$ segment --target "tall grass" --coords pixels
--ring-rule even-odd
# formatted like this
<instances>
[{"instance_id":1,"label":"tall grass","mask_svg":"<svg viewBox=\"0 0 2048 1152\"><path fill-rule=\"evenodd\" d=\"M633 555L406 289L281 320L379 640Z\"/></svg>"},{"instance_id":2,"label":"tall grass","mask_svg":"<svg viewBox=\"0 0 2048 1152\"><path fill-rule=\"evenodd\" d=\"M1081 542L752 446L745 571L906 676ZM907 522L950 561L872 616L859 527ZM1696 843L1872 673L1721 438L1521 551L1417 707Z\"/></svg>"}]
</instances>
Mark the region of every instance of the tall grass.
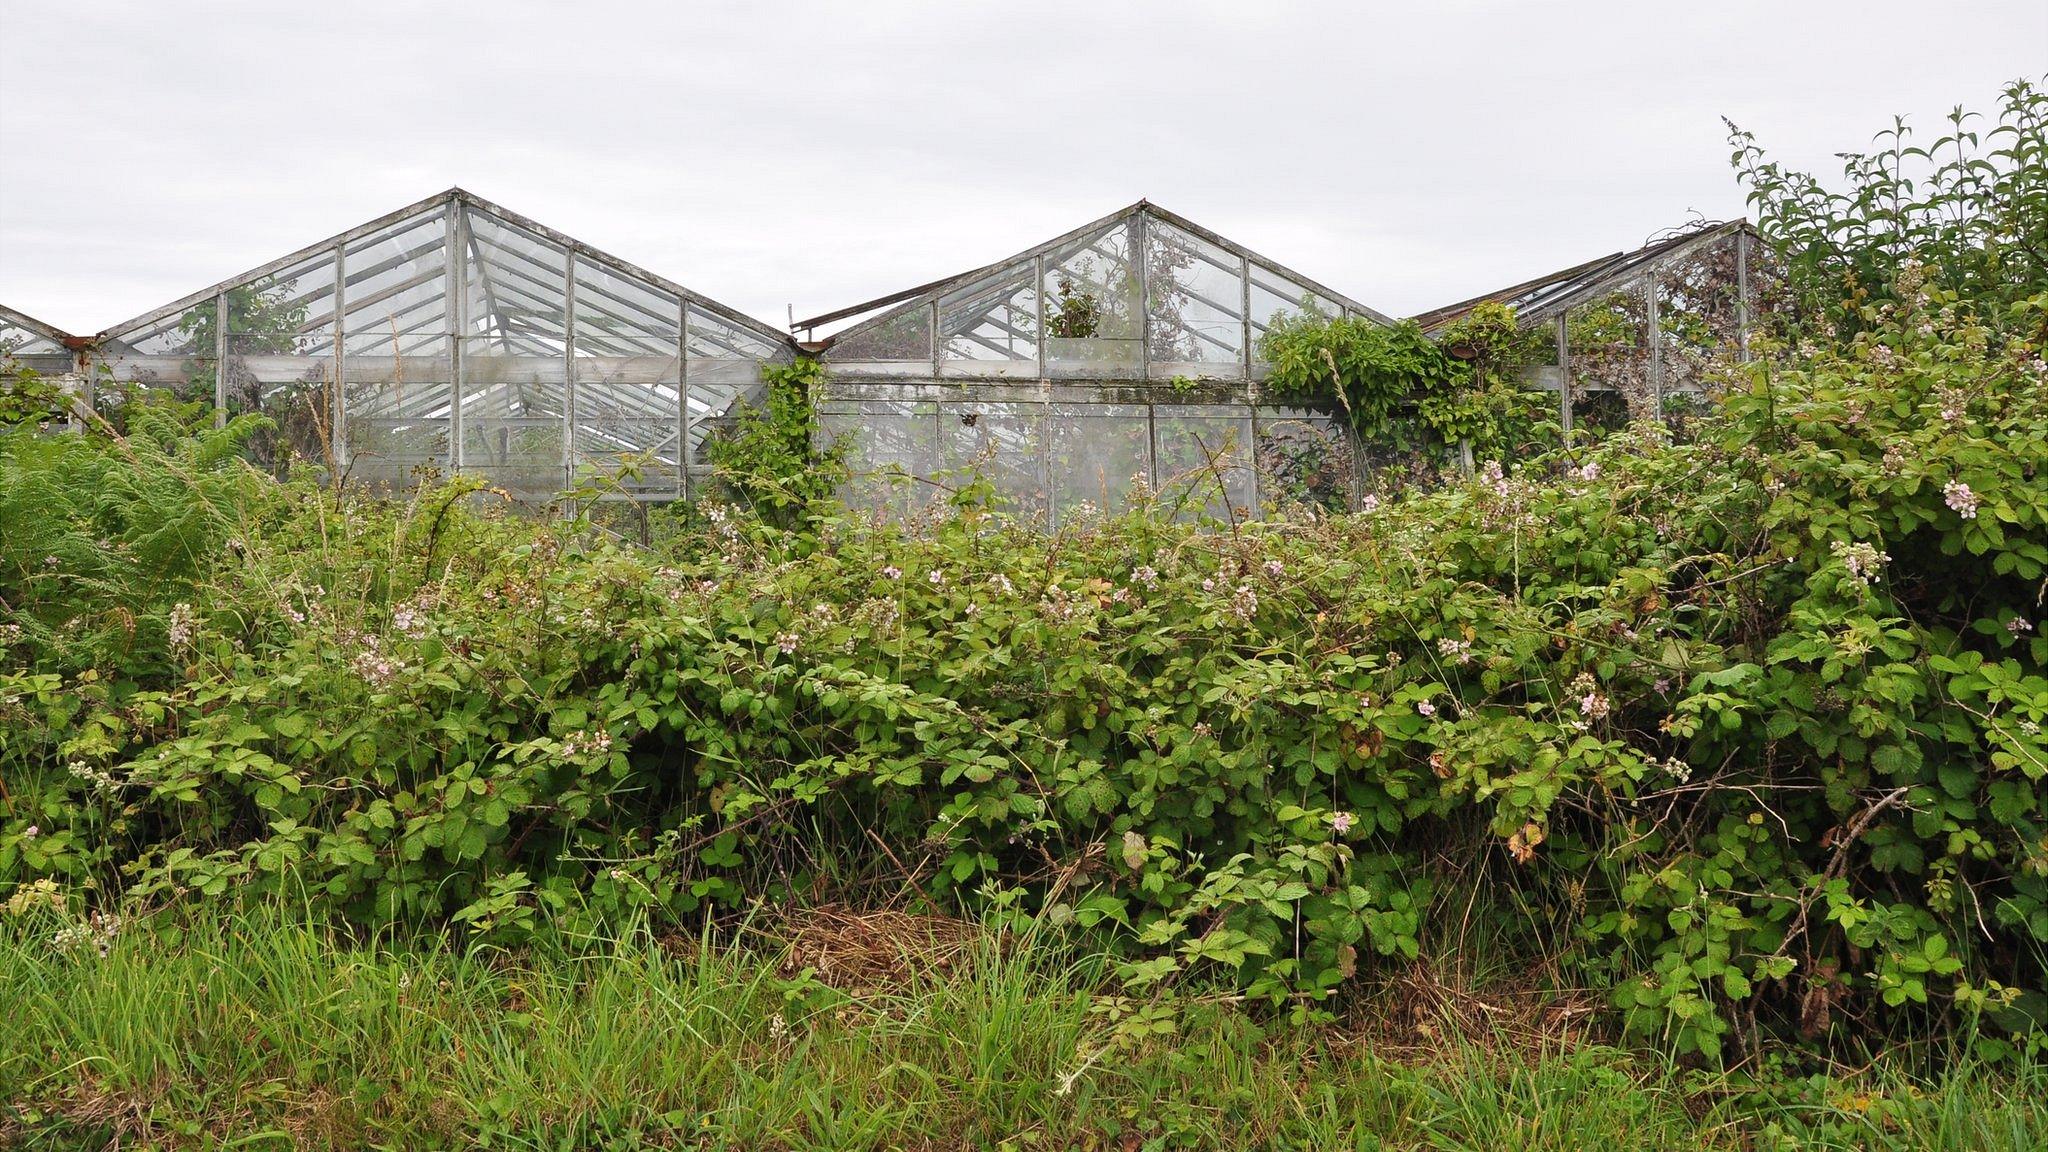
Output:
<instances>
[{"instance_id":1,"label":"tall grass","mask_svg":"<svg viewBox=\"0 0 2048 1152\"><path fill-rule=\"evenodd\" d=\"M1961 1066L1926 1084L1890 1067L1847 1080L1778 1078L1761 1089L1598 1045L1502 1048L1474 1035L1396 1058L1346 1030L1260 1020L1225 1001L1183 1007L1175 1030L1123 1041L1098 997L1100 965L1041 941L1003 947L985 936L957 963L849 994L780 955L636 935L594 947L542 942L517 953L453 950L443 938L351 939L282 908L128 928L101 953L91 942L60 952L33 914L0 921L0 1147L123 1147L632 1149L641 1147L780 1148L1306 1148L1582 1149L1811 1147L2033 1149L2048 1141L2048 1073L2030 1068L1987 1075Z\"/></svg>"}]
</instances>

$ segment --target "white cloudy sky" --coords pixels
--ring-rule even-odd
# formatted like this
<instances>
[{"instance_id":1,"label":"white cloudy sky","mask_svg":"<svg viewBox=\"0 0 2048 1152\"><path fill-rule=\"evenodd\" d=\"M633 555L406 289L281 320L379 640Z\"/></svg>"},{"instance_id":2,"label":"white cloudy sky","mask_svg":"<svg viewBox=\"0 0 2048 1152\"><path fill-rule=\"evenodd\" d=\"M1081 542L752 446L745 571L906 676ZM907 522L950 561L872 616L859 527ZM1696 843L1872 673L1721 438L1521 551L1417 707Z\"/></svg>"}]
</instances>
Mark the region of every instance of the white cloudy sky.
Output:
<instances>
[{"instance_id":1,"label":"white cloudy sky","mask_svg":"<svg viewBox=\"0 0 2048 1152\"><path fill-rule=\"evenodd\" d=\"M1623 247L1695 213L1722 218L1742 213L1720 117L1731 116L1789 163L1827 169L1900 112L1932 132L1955 103L1989 109L2005 80L2048 73L2048 3L2020 2L1519 3L1073 2L493 3L0 0L0 301L75 332L95 331L455 183L776 324L953 273L1009 254L1145 196L1385 311L1406 314Z\"/></svg>"}]
</instances>

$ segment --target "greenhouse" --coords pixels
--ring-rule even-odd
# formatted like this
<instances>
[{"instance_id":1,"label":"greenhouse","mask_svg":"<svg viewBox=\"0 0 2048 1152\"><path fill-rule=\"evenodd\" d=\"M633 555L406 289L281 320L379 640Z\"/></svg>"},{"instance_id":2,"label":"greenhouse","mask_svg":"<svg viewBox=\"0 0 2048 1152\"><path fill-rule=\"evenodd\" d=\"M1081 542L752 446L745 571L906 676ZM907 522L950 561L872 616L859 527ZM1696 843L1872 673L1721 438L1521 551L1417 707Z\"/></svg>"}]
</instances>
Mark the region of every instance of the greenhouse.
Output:
<instances>
[{"instance_id":1,"label":"greenhouse","mask_svg":"<svg viewBox=\"0 0 2048 1152\"><path fill-rule=\"evenodd\" d=\"M108 329L93 341L95 387L136 385L213 403L220 419L251 410L272 416L279 430L255 451L266 463L294 454L373 486L404 483L421 466L476 473L517 498L545 501L588 474L617 477L618 493L645 500L675 500L706 475L700 446L758 387L760 364L792 355L789 338L756 320L465 192L452 189Z\"/></svg>"},{"instance_id":2,"label":"greenhouse","mask_svg":"<svg viewBox=\"0 0 2048 1152\"><path fill-rule=\"evenodd\" d=\"M708 444L762 394L762 366L808 355L818 359L817 438L843 452L854 506L907 517L972 485L985 484L1009 514L1050 526L1124 506L1134 491L1155 492L1176 511L1234 521L1291 507L1340 512L1473 451L1405 433L1363 439L1337 406L1274 396L1261 339L1286 317L1395 319L1145 200L982 268L794 323L793 336L459 189L451 189L83 339L0 307L0 354L69 385L105 413L135 389L214 408L216 422L259 411L275 423L248 445L252 460L275 471L305 461L337 481L384 489L409 483L420 469L467 472L518 501L545 505L571 489L640 504L692 498L711 481ZM1509 376L1557 394L1557 425L1595 432L1655 418L1679 428L1700 405L1710 362L1747 359L1752 319L1768 310L1781 281L1747 222L1708 223L1413 318L1458 358L1456 323L1487 302L1506 305L1543 346L1532 367Z\"/></svg>"},{"instance_id":3,"label":"greenhouse","mask_svg":"<svg viewBox=\"0 0 2048 1152\"><path fill-rule=\"evenodd\" d=\"M1342 511L1359 500L1360 446L1334 410L1268 403L1261 395L1260 337L1278 317L1310 311L1392 321L1357 301L1145 201L1006 259L893 295L795 323L799 332L854 321L805 347L819 354L826 380L818 406L825 439L849 438L855 503L910 513L975 477L985 477L1014 513L1056 524L1069 515L1118 508L1136 485L1191 509L1236 519L1294 500Z\"/></svg>"},{"instance_id":4,"label":"greenhouse","mask_svg":"<svg viewBox=\"0 0 2048 1152\"><path fill-rule=\"evenodd\" d=\"M1548 348L1530 377L1533 385L1558 394L1560 418L1564 429L1606 430L1651 417L1679 423L1702 404L1707 367L1718 359L1747 360L1753 318L1773 308L1783 280L1751 225L1741 220L1686 228L1637 250L1614 253L1415 317L1426 330L1438 333L1483 302L1509 305L1524 329L1549 331Z\"/></svg>"}]
</instances>

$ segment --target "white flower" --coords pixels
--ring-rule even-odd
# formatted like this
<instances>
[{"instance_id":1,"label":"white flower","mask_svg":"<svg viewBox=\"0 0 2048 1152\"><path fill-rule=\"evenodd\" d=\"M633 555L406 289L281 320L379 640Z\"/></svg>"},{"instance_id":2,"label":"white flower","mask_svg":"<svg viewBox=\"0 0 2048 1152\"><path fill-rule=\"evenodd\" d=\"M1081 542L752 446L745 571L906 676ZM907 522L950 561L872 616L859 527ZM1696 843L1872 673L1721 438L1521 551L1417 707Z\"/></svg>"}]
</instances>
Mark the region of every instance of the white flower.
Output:
<instances>
[{"instance_id":1,"label":"white flower","mask_svg":"<svg viewBox=\"0 0 2048 1152\"><path fill-rule=\"evenodd\" d=\"M1433 703L1427 700L1421 700L1416 705L1416 709L1418 713L1426 717L1432 717L1436 715L1437 709Z\"/></svg>"},{"instance_id":2,"label":"white flower","mask_svg":"<svg viewBox=\"0 0 2048 1152\"><path fill-rule=\"evenodd\" d=\"M1331 819L1332 829L1335 834L1341 836L1347 834L1353 826L1355 818L1352 813L1340 811L1334 814Z\"/></svg>"},{"instance_id":3,"label":"white flower","mask_svg":"<svg viewBox=\"0 0 2048 1152\"><path fill-rule=\"evenodd\" d=\"M167 634L169 642L174 649L184 649L190 646L196 633L196 615L192 606L181 601L172 608L167 623Z\"/></svg>"},{"instance_id":4,"label":"white flower","mask_svg":"<svg viewBox=\"0 0 2048 1152\"><path fill-rule=\"evenodd\" d=\"M2033 631L2034 627L2032 622L2022 617L2014 616L2005 626L2006 630L2014 636Z\"/></svg>"},{"instance_id":5,"label":"white flower","mask_svg":"<svg viewBox=\"0 0 2048 1152\"><path fill-rule=\"evenodd\" d=\"M785 632L777 635L775 642L780 651L786 655L796 653L799 643L799 638L795 632Z\"/></svg>"},{"instance_id":6,"label":"white flower","mask_svg":"<svg viewBox=\"0 0 2048 1152\"><path fill-rule=\"evenodd\" d=\"M1448 638L1442 638L1437 641L1440 655L1454 659L1456 663L1462 666L1470 663L1471 657L1471 641Z\"/></svg>"},{"instance_id":7,"label":"white flower","mask_svg":"<svg viewBox=\"0 0 2048 1152\"><path fill-rule=\"evenodd\" d=\"M1231 600L1230 609L1240 620L1249 621L1257 612L1259 603L1256 593L1249 585L1240 585L1235 591Z\"/></svg>"},{"instance_id":8,"label":"white flower","mask_svg":"<svg viewBox=\"0 0 2048 1152\"><path fill-rule=\"evenodd\" d=\"M1158 573L1150 566L1141 565L1133 570L1131 574L1131 583L1150 588L1156 587L1158 580Z\"/></svg>"},{"instance_id":9,"label":"white flower","mask_svg":"<svg viewBox=\"0 0 2048 1152\"><path fill-rule=\"evenodd\" d=\"M1278 578L1284 573L1284 564L1278 559L1272 559L1265 562L1263 569L1267 577Z\"/></svg>"},{"instance_id":10,"label":"white flower","mask_svg":"<svg viewBox=\"0 0 2048 1152\"><path fill-rule=\"evenodd\" d=\"M1831 552L1844 566L1848 571L1852 582L1865 589L1878 578L1882 566L1890 561L1889 555L1864 542L1850 543L1835 541L1830 544Z\"/></svg>"},{"instance_id":11,"label":"white flower","mask_svg":"<svg viewBox=\"0 0 2048 1152\"><path fill-rule=\"evenodd\" d=\"M942 569L934 569L929 572L927 579L928 583L935 587L943 585L945 581L945 575Z\"/></svg>"},{"instance_id":12,"label":"white flower","mask_svg":"<svg viewBox=\"0 0 2048 1152\"><path fill-rule=\"evenodd\" d=\"M894 565L889 565L882 568L880 574L884 579L892 581L899 580L902 575L902 570Z\"/></svg>"},{"instance_id":13,"label":"white flower","mask_svg":"<svg viewBox=\"0 0 2048 1152\"><path fill-rule=\"evenodd\" d=\"M1368 493L1361 497L1359 510L1363 513L1374 513L1380 508L1380 500L1377 495Z\"/></svg>"},{"instance_id":14,"label":"white flower","mask_svg":"<svg viewBox=\"0 0 2048 1152\"><path fill-rule=\"evenodd\" d=\"M1982 499L1975 494L1967 483L1952 480L1944 486L1944 497L1946 505L1965 519L1975 519Z\"/></svg>"},{"instance_id":15,"label":"white flower","mask_svg":"<svg viewBox=\"0 0 2048 1152\"><path fill-rule=\"evenodd\" d=\"M38 825L31 825L25 829L21 835L23 839L28 840L34 839L40 835L40 830Z\"/></svg>"}]
</instances>

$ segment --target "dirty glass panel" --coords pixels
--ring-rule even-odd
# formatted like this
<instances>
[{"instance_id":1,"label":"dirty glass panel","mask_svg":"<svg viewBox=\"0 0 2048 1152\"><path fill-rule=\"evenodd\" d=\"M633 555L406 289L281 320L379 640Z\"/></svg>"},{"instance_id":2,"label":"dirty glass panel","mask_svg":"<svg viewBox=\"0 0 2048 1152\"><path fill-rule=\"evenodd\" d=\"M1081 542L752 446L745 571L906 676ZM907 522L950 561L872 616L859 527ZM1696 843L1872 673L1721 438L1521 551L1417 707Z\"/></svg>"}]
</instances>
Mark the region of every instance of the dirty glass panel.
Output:
<instances>
[{"instance_id":1,"label":"dirty glass panel","mask_svg":"<svg viewBox=\"0 0 2048 1152\"><path fill-rule=\"evenodd\" d=\"M688 457L694 470L710 465L703 452L707 439L730 428L740 408L757 401L762 392L761 365L787 358L787 347L693 305L689 308L689 323L686 398L692 421Z\"/></svg>"},{"instance_id":2,"label":"dirty glass panel","mask_svg":"<svg viewBox=\"0 0 2048 1152\"><path fill-rule=\"evenodd\" d=\"M1044 467L1045 408L1043 404L962 401L941 403L937 421L942 482L956 490L979 477L988 480L995 489L999 506L1023 518L1042 518L1050 507Z\"/></svg>"},{"instance_id":3,"label":"dirty glass panel","mask_svg":"<svg viewBox=\"0 0 2048 1152\"><path fill-rule=\"evenodd\" d=\"M471 335L491 335L528 354L543 355L561 350L565 338L567 315L567 253L556 245L483 212L467 210L465 216L470 236L466 291L466 315Z\"/></svg>"},{"instance_id":4,"label":"dirty glass panel","mask_svg":"<svg viewBox=\"0 0 2048 1152\"><path fill-rule=\"evenodd\" d=\"M1405 491L1426 490L1440 486L1446 475L1457 475L1459 467L1456 447L1442 443L1429 428L1412 415L1397 416L1383 433L1358 445L1361 493L1385 499Z\"/></svg>"},{"instance_id":5,"label":"dirty glass panel","mask_svg":"<svg viewBox=\"0 0 2048 1152\"><path fill-rule=\"evenodd\" d=\"M1038 300L1033 263L1027 262L1000 271L943 295L939 300L941 355L948 361L970 361L974 372L989 374L1037 375Z\"/></svg>"},{"instance_id":6,"label":"dirty glass panel","mask_svg":"<svg viewBox=\"0 0 2048 1152\"><path fill-rule=\"evenodd\" d=\"M1252 344L1251 353L1255 377L1263 374L1264 361L1260 349L1260 340L1276 320L1310 314L1334 318L1344 314L1340 303L1252 260L1250 270L1248 323Z\"/></svg>"},{"instance_id":7,"label":"dirty glass panel","mask_svg":"<svg viewBox=\"0 0 2048 1152\"><path fill-rule=\"evenodd\" d=\"M1244 312L1244 279L1238 256L1161 221L1150 221L1147 228L1146 311L1152 377L1156 379L1180 376L1241 376L1245 335Z\"/></svg>"},{"instance_id":8,"label":"dirty glass panel","mask_svg":"<svg viewBox=\"0 0 2048 1152\"><path fill-rule=\"evenodd\" d=\"M1720 366L1735 362L1739 346L1740 284L1738 235L1730 235L1712 243L1696 247L1664 263L1657 271L1658 317L1667 404L1673 393L1699 392L1712 386L1712 375Z\"/></svg>"},{"instance_id":9,"label":"dirty glass panel","mask_svg":"<svg viewBox=\"0 0 2048 1152\"><path fill-rule=\"evenodd\" d=\"M229 357L223 372L227 409L231 416L253 411L268 416L277 426L253 434L244 453L258 467L280 475L294 459L326 466L339 457L331 432L335 402L333 358L325 350L332 341L322 342L317 354L297 354L279 349L294 343L313 343L309 338L231 333L228 338Z\"/></svg>"},{"instance_id":10,"label":"dirty glass panel","mask_svg":"<svg viewBox=\"0 0 2048 1152\"><path fill-rule=\"evenodd\" d=\"M347 468L348 477L378 488L411 484L416 468L444 469L450 459L451 364L447 349L449 338L442 336L402 358L369 354L348 356L345 367Z\"/></svg>"},{"instance_id":11,"label":"dirty glass panel","mask_svg":"<svg viewBox=\"0 0 2048 1152\"><path fill-rule=\"evenodd\" d=\"M1260 408L1256 413L1258 488L1262 510L1284 513L1293 508L1305 507L1326 513L1345 511L1350 507L1356 462L1347 426L1331 413L1299 408Z\"/></svg>"},{"instance_id":12,"label":"dirty glass panel","mask_svg":"<svg viewBox=\"0 0 2048 1152\"><path fill-rule=\"evenodd\" d=\"M433 214L400 222L375 235L358 240L347 248L344 299L344 341L351 354L357 351L403 356L440 346L437 337L448 334L446 219L438 210Z\"/></svg>"},{"instance_id":13,"label":"dirty glass panel","mask_svg":"<svg viewBox=\"0 0 2048 1152\"><path fill-rule=\"evenodd\" d=\"M460 463L463 470L485 474L492 484L524 500L545 499L557 494L566 479L564 434L566 405L565 366L562 356L535 356L507 350L489 337L464 340Z\"/></svg>"},{"instance_id":14,"label":"dirty glass panel","mask_svg":"<svg viewBox=\"0 0 2048 1152\"><path fill-rule=\"evenodd\" d=\"M681 483L680 360L673 356L577 356L574 396L574 443L578 482L601 481L635 494L676 494Z\"/></svg>"},{"instance_id":15,"label":"dirty glass panel","mask_svg":"<svg viewBox=\"0 0 2048 1152\"><path fill-rule=\"evenodd\" d=\"M332 339L335 278L333 252L327 252L244 286L226 290L230 335L260 336L270 339L269 351L323 352Z\"/></svg>"},{"instance_id":16,"label":"dirty glass panel","mask_svg":"<svg viewBox=\"0 0 2048 1152\"><path fill-rule=\"evenodd\" d=\"M929 401L863 401L829 403L821 407L820 427L829 444L846 444L849 477L845 496L849 507L908 517L931 503L939 490L922 481L941 471L937 405Z\"/></svg>"},{"instance_id":17,"label":"dirty glass panel","mask_svg":"<svg viewBox=\"0 0 2048 1152\"><path fill-rule=\"evenodd\" d=\"M1046 427L1048 455L1047 478L1056 521L1064 524L1074 518L1120 511L1128 505L1134 488L1148 491L1152 486L1151 438L1148 407L1136 404L1058 402L1049 406Z\"/></svg>"},{"instance_id":18,"label":"dirty glass panel","mask_svg":"<svg viewBox=\"0 0 2048 1152\"><path fill-rule=\"evenodd\" d=\"M1203 515L1221 520L1243 520L1255 514L1254 446L1250 408L1220 405L1157 405L1154 412L1155 477L1164 506L1179 516Z\"/></svg>"},{"instance_id":19,"label":"dirty glass panel","mask_svg":"<svg viewBox=\"0 0 2048 1152\"><path fill-rule=\"evenodd\" d=\"M1042 290L1045 321L1046 373L1056 377L1140 378L1143 373L1143 329L1130 223L1122 222L1046 255Z\"/></svg>"},{"instance_id":20,"label":"dirty glass panel","mask_svg":"<svg viewBox=\"0 0 2048 1152\"><path fill-rule=\"evenodd\" d=\"M108 374L113 385L94 388L94 402L104 415L116 412L126 403L125 396L130 389L146 390L181 401L211 406L215 396L217 344L217 304L211 297L179 313L117 333L100 342L93 358Z\"/></svg>"},{"instance_id":21,"label":"dirty glass panel","mask_svg":"<svg viewBox=\"0 0 2048 1152\"><path fill-rule=\"evenodd\" d=\"M675 354L682 321L681 300L663 289L580 256L576 260L576 335L579 351L614 355Z\"/></svg>"},{"instance_id":22,"label":"dirty glass panel","mask_svg":"<svg viewBox=\"0 0 2048 1152\"><path fill-rule=\"evenodd\" d=\"M1645 284L1637 280L1570 309L1566 316L1574 429L1596 434L1625 426L1630 420L1654 418Z\"/></svg>"},{"instance_id":23,"label":"dirty glass panel","mask_svg":"<svg viewBox=\"0 0 2048 1152\"><path fill-rule=\"evenodd\" d=\"M932 330L931 309L927 301L921 301L914 306L893 316L883 318L871 328L849 333L831 346L830 357L835 363L844 366L861 363L890 365L889 372L901 372L906 365L922 365L928 373L932 355Z\"/></svg>"}]
</instances>

